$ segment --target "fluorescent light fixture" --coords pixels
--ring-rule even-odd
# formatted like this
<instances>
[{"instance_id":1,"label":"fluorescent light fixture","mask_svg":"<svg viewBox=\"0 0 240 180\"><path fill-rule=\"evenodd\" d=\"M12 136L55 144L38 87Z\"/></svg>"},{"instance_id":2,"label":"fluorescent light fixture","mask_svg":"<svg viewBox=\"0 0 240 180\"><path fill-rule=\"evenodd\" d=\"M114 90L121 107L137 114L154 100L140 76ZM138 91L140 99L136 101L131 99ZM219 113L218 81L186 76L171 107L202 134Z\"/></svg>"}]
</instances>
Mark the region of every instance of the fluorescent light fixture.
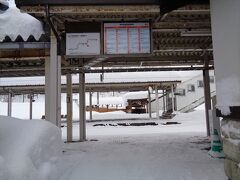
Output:
<instances>
[{"instance_id":1,"label":"fluorescent light fixture","mask_svg":"<svg viewBox=\"0 0 240 180\"><path fill-rule=\"evenodd\" d=\"M212 36L212 35L211 31L207 30L200 30L202 31L198 30L194 30L192 31L182 31L181 34L182 37L188 37L203 36Z\"/></svg>"}]
</instances>

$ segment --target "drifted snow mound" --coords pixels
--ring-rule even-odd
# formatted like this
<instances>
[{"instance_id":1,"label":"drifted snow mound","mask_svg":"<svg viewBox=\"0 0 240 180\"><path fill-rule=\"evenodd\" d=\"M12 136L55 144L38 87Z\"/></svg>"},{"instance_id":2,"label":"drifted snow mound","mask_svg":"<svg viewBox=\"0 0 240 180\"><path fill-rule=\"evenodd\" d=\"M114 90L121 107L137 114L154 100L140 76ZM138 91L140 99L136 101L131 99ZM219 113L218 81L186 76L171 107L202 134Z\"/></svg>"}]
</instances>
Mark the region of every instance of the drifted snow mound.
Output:
<instances>
[{"instance_id":1,"label":"drifted snow mound","mask_svg":"<svg viewBox=\"0 0 240 180\"><path fill-rule=\"evenodd\" d=\"M62 151L62 147L61 134L60 129L51 124L47 122L42 120L30 121L25 121L14 118L0 116L0 179L3 180L57 180L57 172L55 164Z\"/></svg>"},{"instance_id":2,"label":"drifted snow mound","mask_svg":"<svg viewBox=\"0 0 240 180\"><path fill-rule=\"evenodd\" d=\"M148 98L148 92L146 91L139 91L137 92L129 92L123 95L123 98L126 102L126 100L137 99L141 99Z\"/></svg>"},{"instance_id":3,"label":"drifted snow mound","mask_svg":"<svg viewBox=\"0 0 240 180\"><path fill-rule=\"evenodd\" d=\"M18 8L14 7L10 7L9 9L2 13L0 13L0 42L2 42L5 38L7 35L13 42L19 36L21 36L25 42L31 35L37 40L39 40L42 34L44 34L43 28L41 22L36 19L28 14L26 13L22 13Z\"/></svg>"}]
</instances>

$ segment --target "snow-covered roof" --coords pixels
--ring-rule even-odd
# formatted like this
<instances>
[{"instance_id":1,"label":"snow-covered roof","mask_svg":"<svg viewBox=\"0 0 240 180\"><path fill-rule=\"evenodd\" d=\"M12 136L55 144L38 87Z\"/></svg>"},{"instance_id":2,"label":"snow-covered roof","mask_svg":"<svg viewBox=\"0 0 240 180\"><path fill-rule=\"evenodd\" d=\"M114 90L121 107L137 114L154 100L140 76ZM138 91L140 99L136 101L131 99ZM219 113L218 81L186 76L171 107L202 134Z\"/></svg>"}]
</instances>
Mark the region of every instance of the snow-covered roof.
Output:
<instances>
[{"instance_id":1,"label":"snow-covered roof","mask_svg":"<svg viewBox=\"0 0 240 180\"><path fill-rule=\"evenodd\" d=\"M17 8L16 7L14 1L10 1L10 6L7 10L0 13L0 42L3 42L6 38L10 38L12 42L13 41L14 41L19 37L21 37L25 42L31 36L32 36L37 40L39 40L42 34L44 34L43 28L41 22L36 19L28 14L27 13L23 13Z\"/></svg>"},{"instance_id":2,"label":"snow-covered roof","mask_svg":"<svg viewBox=\"0 0 240 180\"><path fill-rule=\"evenodd\" d=\"M141 91L137 92L131 92L124 94L123 98L126 100L140 99L144 99L148 98L148 92L146 91Z\"/></svg>"},{"instance_id":3,"label":"snow-covered roof","mask_svg":"<svg viewBox=\"0 0 240 180\"><path fill-rule=\"evenodd\" d=\"M197 75L201 74L201 72L197 71L192 72L194 71L188 72L189 71L180 72L176 72L173 71L169 72L147 72L115 73L108 73L104 74L104 79L103 83L107 83L134 82L142 82L161 81L183 81L191 78ZM42 85L46 82L44 77L25 77L23 78L0 78L0 86L22 85ZM100 74L94 73L96 74L86 74L86 83L100 83ZM78 77L78 75L73 75L73 83L77 83L79 82ZM62 76L62 84L66 84L66 77Z\"/></svg>"}]
</instances>

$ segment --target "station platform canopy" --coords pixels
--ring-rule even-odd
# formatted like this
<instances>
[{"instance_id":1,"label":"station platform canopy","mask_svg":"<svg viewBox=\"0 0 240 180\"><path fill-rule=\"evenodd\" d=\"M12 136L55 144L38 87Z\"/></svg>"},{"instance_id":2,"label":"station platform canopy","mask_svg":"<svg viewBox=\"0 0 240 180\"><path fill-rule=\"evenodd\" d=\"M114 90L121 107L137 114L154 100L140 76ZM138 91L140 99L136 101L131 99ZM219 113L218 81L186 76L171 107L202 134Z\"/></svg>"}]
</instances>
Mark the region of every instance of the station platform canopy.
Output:
<instances>
[{"instance_id":1,"label":"station platform canopy","mask_svg":"<svg viewBox=\"0 0 240 180\"><path fill-rule=\"evenodd\" d=\"M117 91L121 92L128 91L147 91L150 87L155 88L153 87L158 87L159 90L171 90L172 86L176 87L177 84L182 82L180 81L151 81L147 82L126 82L106 83L86 83L86 91L89 92L108 92ZM30 94L44 94L45 92L45 87L42 83L38 85L16 85L4 86L0 86L0 95L6 95L10 92L15 95ZM76 83L72 85L72 88L74 93L78 93L79 91L79 84ZM61 92L66 94L67 89L66 84L62 84L62 88Z\"/></svg>"},{"instance_id":2,"label":"station platform canopy","mask_svg":"<svg viewBox=\"0 0 240 180\"><path fill-rule=\"evenodd\" d=\"M81 1L75 0L66 1L62 0L39 0L35 1L25 0L16 0L16 4L21 10L30 14L42 22L46 30L44 38L37 41L30 38L25 42L20 38L13 42L10 39L0 44L0 77L36 76L40 76L44 75L45 60L50 56L50 33L47 27L51 23L55 30L54 34L57 36L59 47L59 53L62 57L62 75L69 72L76 73L83 71L87 73L100 72L121 72L175 70L201 70L207 67L205 63L207 59L209 69L213 69L213 63L212 44L209 1L205 0L184 0L182 1L172 0L85 0ZM74 33L79 30L79 26L86 27L86 24L96 24L100 25L100 42L104 42L104 23L149 23L150 39L150 48L149 53L117 54L106 54L104 50L104 44L101 44L99 54L87 56L83 55L79 56L74 56L66 54L66 37L67 33ZM83 69L78 68L83 64ZM80 28L82 32L85 28Z\"/></svg>"}]
</instances>

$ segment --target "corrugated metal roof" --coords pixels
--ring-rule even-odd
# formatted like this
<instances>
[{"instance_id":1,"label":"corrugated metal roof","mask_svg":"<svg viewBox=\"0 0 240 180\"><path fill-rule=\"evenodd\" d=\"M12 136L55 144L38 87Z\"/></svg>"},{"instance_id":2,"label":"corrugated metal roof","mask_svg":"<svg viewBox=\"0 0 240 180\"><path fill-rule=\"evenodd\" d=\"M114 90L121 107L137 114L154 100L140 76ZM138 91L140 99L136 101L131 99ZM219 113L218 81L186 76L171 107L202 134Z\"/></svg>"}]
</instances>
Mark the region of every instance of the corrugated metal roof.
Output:
<instances>
[{"instance_id":1,"label":"corrugated metal roof","mask_svg":"<svg viewBox=\"0 0 240 180\"><path fill-rule=\"evenodd\" d=\"M196 72L151 72L119 73L108 73L104 74L104 83L123 83L142 82L167 82L172 81L170 82L179 81L184 81L198 75L202 73L203 72L200 71ZM0 86L25 85L23 86L30 85L42 85L46 82L44 77L26 77L24 78L0 78ZM99 78L100 74L96 73L98 74L86 74L86 83L90 83L95 84L101 83ZM79 81L78 75L73 75L72 78L73 83L78 83ZM61 81L64 85L66 82L66 77L62 75L62 79Z\"/></svg>"}]
</instances>

